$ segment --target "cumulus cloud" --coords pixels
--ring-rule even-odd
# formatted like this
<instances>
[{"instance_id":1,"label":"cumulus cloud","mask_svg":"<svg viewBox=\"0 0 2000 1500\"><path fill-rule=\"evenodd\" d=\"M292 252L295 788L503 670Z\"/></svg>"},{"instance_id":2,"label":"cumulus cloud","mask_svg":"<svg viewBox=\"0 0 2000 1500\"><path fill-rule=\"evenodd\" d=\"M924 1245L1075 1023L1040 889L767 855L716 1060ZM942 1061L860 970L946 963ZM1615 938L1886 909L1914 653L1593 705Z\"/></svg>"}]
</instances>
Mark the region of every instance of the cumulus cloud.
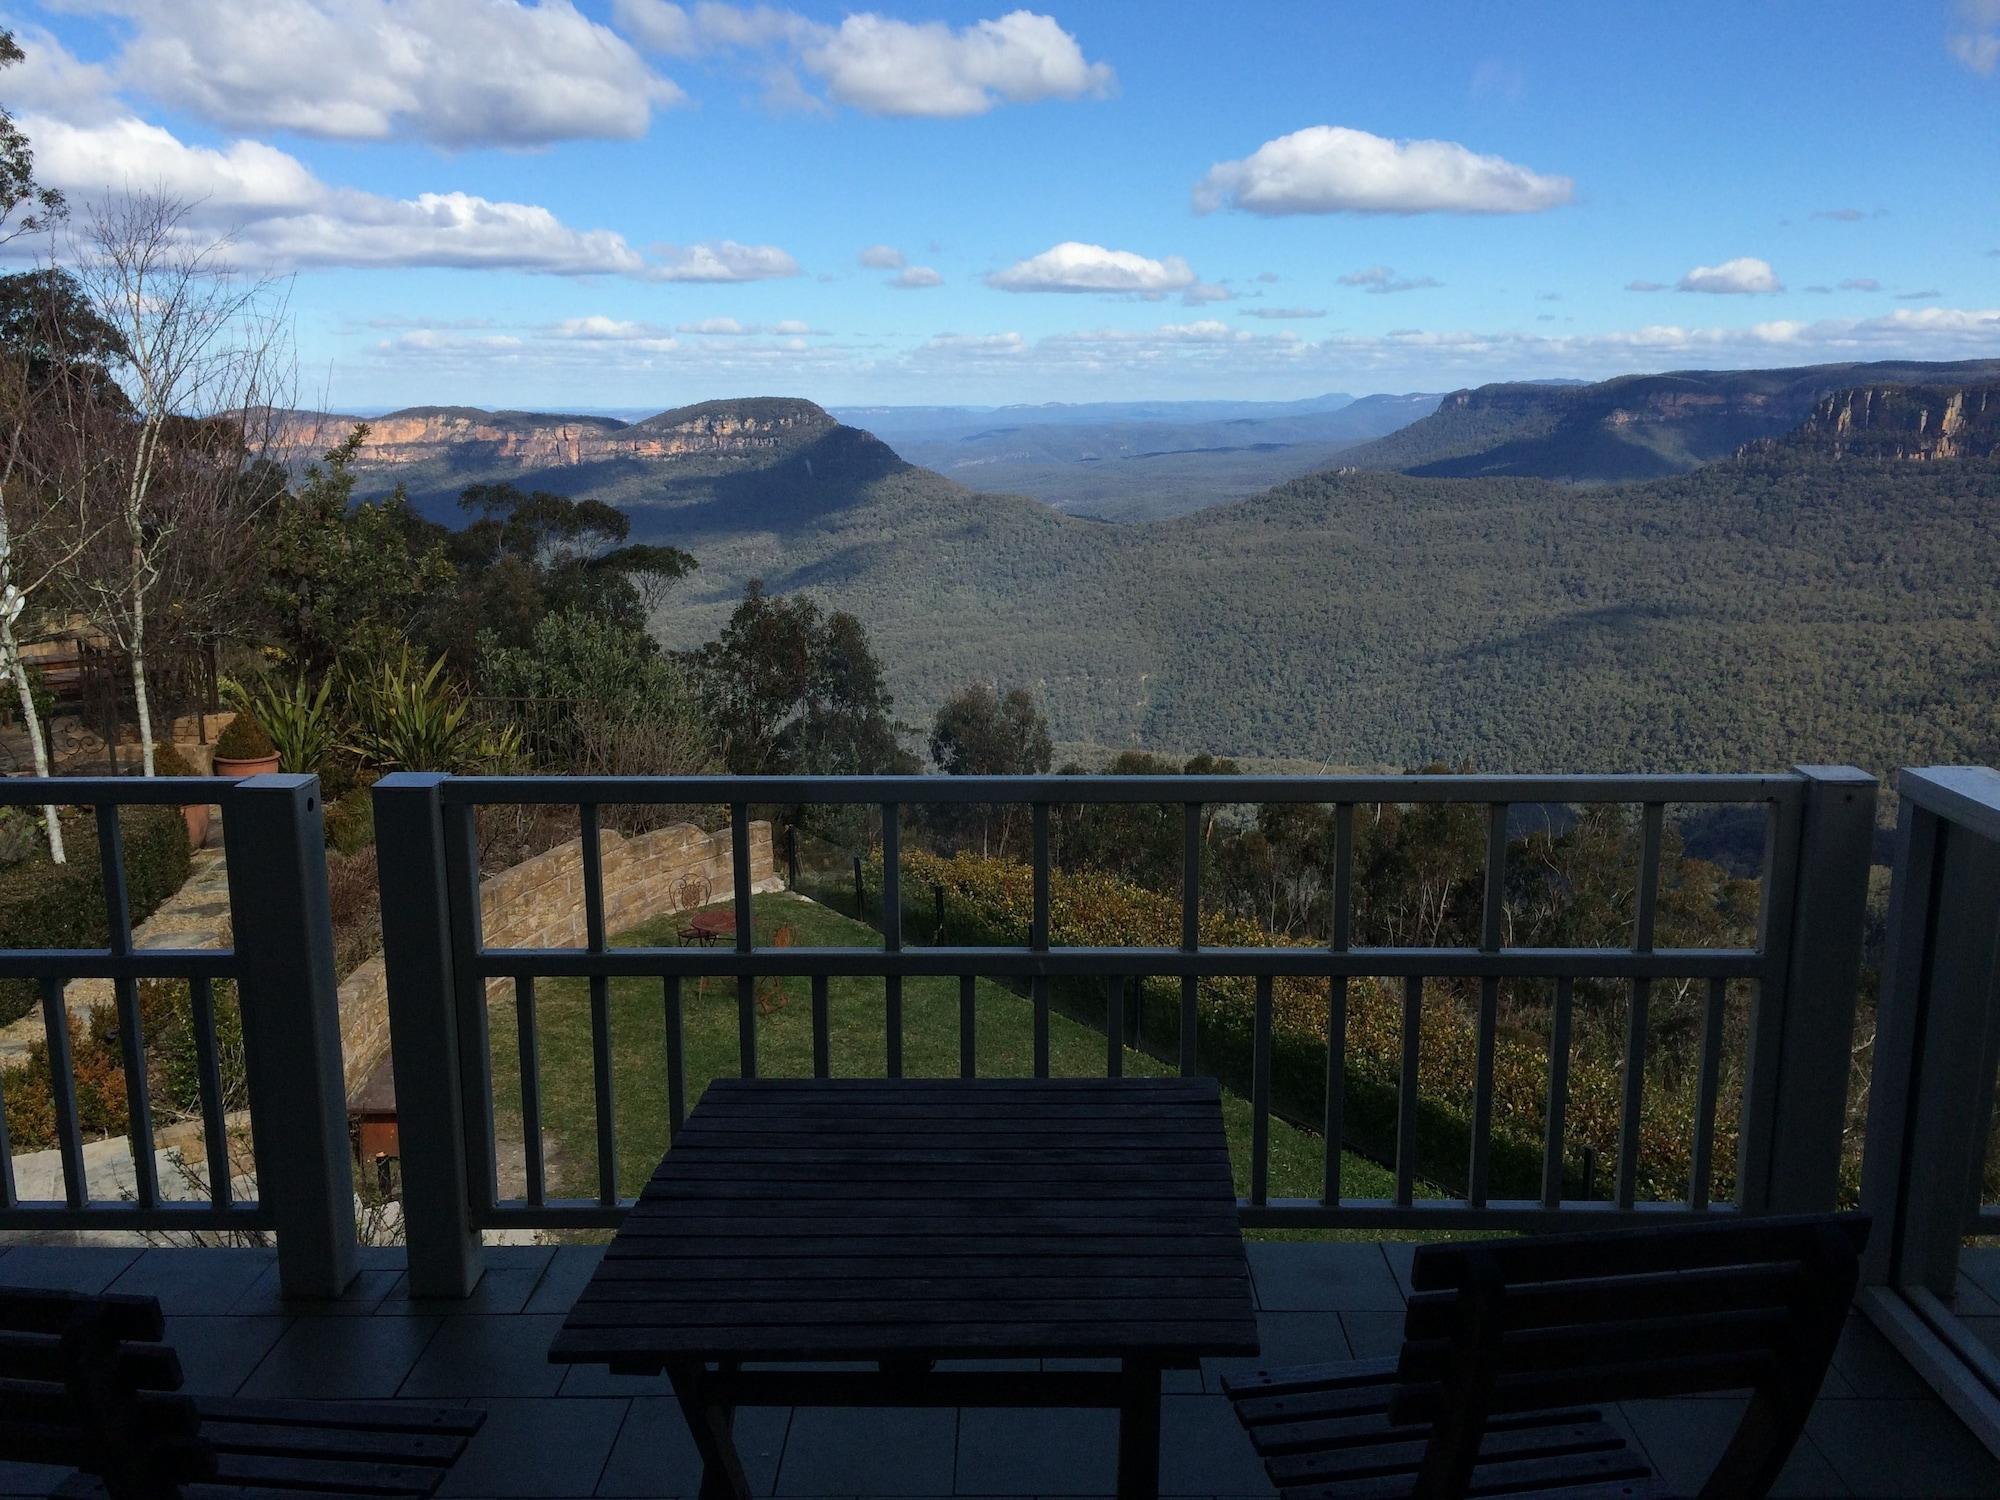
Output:
<instances>
[{"instance_id":1,"label":"cumulus cloud","mask_svg":"<svg viewBox=\"0 0 2000 1500\"><path fill-rule=\"evenodd\" d=\"M2000 66L2000 0L1958 0L1952 29L1947 38L1948 49L1967 68L1984 76L1992 76Z\"/></svg>"},{"instance_id":2,"label":"cumulus cloud","mask_svg":"<svg viewBox=\"0 0 2000 1500\"><path fill-rule=\"evenodd\" d=\"M1321 318L1326 315L1325 309L1303 308L1279 308L1254 307L1238 309L1240 315L1248 316L1269 320L1295 321Z\"/></svg>"},{"instance_id":3,"label":"cumulus cloud","mask_svg":"<svg viewBox=\"0 0 2000 1500\"><path fill-rule=\"evenodd\" d=\"M1186 260L1174 255L1158 261L1129 251L1116 250L1071 240L985 277L988 286L1008 292L1120 293L1157 296L1191 287L1197 280Z\"/></svg>"},{"instance_id":4,"label":"cumulus cloud","mask_svg":"<svg viewBox=\"0 0 2000 1500\"><path fill-rule=\"evenodd\" d=\"M944 278L934 268L923 266L907 266L899 274L888 281L888 285L901 289L925 289L942 285Z\"/></svg>"},{"instance_id":5,"label":"cumulus cloud","mask_svg":"<svg viewBox=\"0 0 2000 1500\"><path fill-rule=\"evenodd\" d=\"M748 335L756 331L753 327L731 317L712 317L676 325L676 333L736 336Z\"/></svg>"},{"instance_id":6,"label":"cumulus cloud","mask_svg":"<svg viewBox=\"0 0 2000 1500\"><path fill-rule=\"evenodd\" d=\"M1181 292L1181 301L1184 305L1195 306L1235 300L1236 294L1226 285L1198 281Z\"/></svg>"},{"instance_id":7,"label":"cumulus cloud","mask_svg":"<svg viewBox=\"0 0 2000 1500\"><path fill-rule=\"evenodd\" d=\"M906 257L900 249L886 244L876 244L863 249L857 256L858 263L865 268L894 270L901 269L906 265Z\"/></svg>"},{"instance_id":8,"label":"cumulus cloud","mask_svg":"<svg viewBox=\"0 0 2000 1500\"><path fill-rule=\"evenodd\" d=\"M1895 294L1896 300L1933 300L1941 297L1942 293L1936 289L1927 289L1923 290L1916 290Z\"/></svg>"},{"instance_id":9,"label":"cumulus cloud","mask_svg":"<svg viewBox=\"0 0 2000 1500\"><path fill-rule=\"evenodd\" d=\"M630 43L565 0L266 0L254 22L246 20L239 0L66 0L65 9L119 18L126 36L108 71L122 87L232 130L280 129L338 139L422 139L445 147L530 147L583 138L633 139L645 134L654 108L682 102L682 90L653 71Z\"/></svg>"},{"instance_id":10,"label":"cumulus cloud","mask_svg":"<svg viewBox=\"0 0 2000 1500\"><path fill-rule=\"evenodd\" d=\"M492 200L463 192L426 192L404 200L327 184L291 155L255 141L236 141L224 147L189 146L165 129L128 115L98 124L74 124L47 116L23 115L20 122L35 143L38 177L81 198L132 188L160 192L196 205L195 230L212 235L230 234L233 255L247 262L284 266L429 266L517 270L562 275L608 274L655 281L742 281L797 274L796 262L782 249L723 241L642 253L614 230L573 228L539 205Z\"/></svg>"},{"instance_id":11,"label":"cumulus cloud","mask_svg":"<svg viewBox=\"0 0 2000 1500\"><path fill-rule=\"evenodd\" d=\"M704 3L686 7L663 0L615 0L614 19L627 35L652 52L682 56L722 52L748 52L781 57L774 70L767 65L767 99L816 102L796 73L802 70L824 89L827 100L874 115L941 118L981 115L1001 104L1106 96L1115 90L1115 74L1107 63L1088 61L1077 39L1049 16L1022 9L957 28L942 22L912 22L868 12L849 14L834 26L776 7Z\"/></svg>"},{"instance_id":12,"label":"cumulus cloud","mask_svg":"<svg viewBox=\"0 0 2000 1500\"><path fill-rule=\"evenodd\" d=\"M1372 294L1392 294L1439 287L1443 284L1433 277L1398 277L1390 267L1377 265L1339 276L1338 283L1345 286L1359 287Z\"/></svg>"},{"instance_id":13,"label":"cumulus cloud","mask_svg":"<svg viewBox=\"0 0 2000 1500\"><path fill-rule=\"evenodd\" d=\"M1720 294L1762 294L1782 291L1783 287L1768 262L1756 257L1738 257L1713 266L1697 266L1688 271L1677 284L1678 291Z\"/></svg>"},{"instance_id":14,"label":"cumulus cloud","mask_svg":"<svg viewBox=\"0 0 2000 1500\"><path fill-rule=\"evenodd\" d=\"M1509 214L1539 212L1569 202L1575 194L1571 178L1539 173L1496 156L1476 153L1453 141L1394 140L1347 127L1313 126L1267 142L1247 158L1215 164L1193 191L1194 208L1202 214L1227 206L1263 215L1318 213L1420 214L1425 213Z\"/></svg>"},{"instance_id":15,"label":"cumulus cloud","mask_svg":"<svg viewBox=\"0 0 2000 1500\"><path fill-rule=\"evenodd\" d=\"M1631 292L1650 293L1663 291L1668 289L1667 284L1648 280L1633 280L1626 283L1624 289Z\"/></svg>"}]
</instances>

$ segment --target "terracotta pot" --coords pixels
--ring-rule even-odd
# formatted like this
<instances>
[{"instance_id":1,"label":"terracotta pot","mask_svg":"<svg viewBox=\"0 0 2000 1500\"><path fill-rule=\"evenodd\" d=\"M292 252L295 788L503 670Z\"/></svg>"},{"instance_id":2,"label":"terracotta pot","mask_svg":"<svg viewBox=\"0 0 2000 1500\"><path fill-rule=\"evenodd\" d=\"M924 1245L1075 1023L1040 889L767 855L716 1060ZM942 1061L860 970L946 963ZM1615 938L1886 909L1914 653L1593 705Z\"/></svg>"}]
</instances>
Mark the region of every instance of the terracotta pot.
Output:
<instances>
[{"instance_id":1,"label":"terracotta pot","mask_svg":"<svg viewBox=\"0 0 2000 1500\"><path fill-rule=\"evenodd\" d=\"M187 829L191 847L197 849L204 847L210 827L210 805L203 803L182 805L183 816Z\"/></svg>"},{"instance_id":2,"label":"terracotta pot","mask_svg":"<svg viewBox=\"0 0 2000 1500\"><path fill-rule=\"evenodd\" d=\"M216 756L213 761L213 774L219 777L233 779L278 772L279 766L279 757L275 752L266 756L242 759Z\"/></svg>"}]
</instances>

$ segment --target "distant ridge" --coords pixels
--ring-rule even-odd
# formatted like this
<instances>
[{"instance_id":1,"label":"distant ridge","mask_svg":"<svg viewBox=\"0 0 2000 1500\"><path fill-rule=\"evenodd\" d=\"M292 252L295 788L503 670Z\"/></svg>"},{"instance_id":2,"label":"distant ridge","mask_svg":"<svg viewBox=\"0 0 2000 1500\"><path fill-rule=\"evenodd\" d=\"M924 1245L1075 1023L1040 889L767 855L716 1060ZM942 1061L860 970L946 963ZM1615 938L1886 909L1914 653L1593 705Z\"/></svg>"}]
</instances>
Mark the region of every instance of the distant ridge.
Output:
<instances>
[{"instance_id":1,"label":"distant ridge","mask_svg":"<svg viewBox=\"0 0 2000 1500\"><path fill-rule=\"evenodd\" d=\"M1422 477L1534 476L1574 482L1606 482L1665 477L1729 456L1750 443L1781 438L1808 419L1817 403L1841 390L1909 385L1949 387L2000 380L2000 360L1943 363L1877 362L1741 371L1687 371L1625 376L1580 387L1521 383L1495 384L1451 393L1432 415L1343 455L1343 465L1398 471Z\"/></svg>"}]
</instances>

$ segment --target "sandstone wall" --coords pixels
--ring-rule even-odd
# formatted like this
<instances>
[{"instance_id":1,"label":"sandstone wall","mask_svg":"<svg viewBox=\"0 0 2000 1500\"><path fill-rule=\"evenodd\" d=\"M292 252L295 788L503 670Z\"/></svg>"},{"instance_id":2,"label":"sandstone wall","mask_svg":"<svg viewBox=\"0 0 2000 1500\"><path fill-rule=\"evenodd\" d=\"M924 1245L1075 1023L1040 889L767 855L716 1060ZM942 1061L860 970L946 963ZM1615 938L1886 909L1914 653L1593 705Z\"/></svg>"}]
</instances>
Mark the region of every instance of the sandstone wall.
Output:
<instances>
[{"instance_id":1,"label":"sandstone wall","mask_svg":"<svg viewBox=\"0 0 2000 1500\"><path fill-rule=\"evenodd\" d=\"M698 875L708 882L712 900L727 900L733 889L734 871L728 830L708 834L690 824L677 824L628 839L608 829L600 837L607 932L614 934L676 909L675 889L685 878ZM485 944L492 947L583 947L585 942L581 840L572 840L481 882L482 927ZM352 972L339 987L339 1002L345 1083L351 1098L388 1050L387 988L383 961L380 954ZM775 866L770 824L760 821L749 825L752 889L761 892L783 888Z\"/></svg>"}]
</instances>

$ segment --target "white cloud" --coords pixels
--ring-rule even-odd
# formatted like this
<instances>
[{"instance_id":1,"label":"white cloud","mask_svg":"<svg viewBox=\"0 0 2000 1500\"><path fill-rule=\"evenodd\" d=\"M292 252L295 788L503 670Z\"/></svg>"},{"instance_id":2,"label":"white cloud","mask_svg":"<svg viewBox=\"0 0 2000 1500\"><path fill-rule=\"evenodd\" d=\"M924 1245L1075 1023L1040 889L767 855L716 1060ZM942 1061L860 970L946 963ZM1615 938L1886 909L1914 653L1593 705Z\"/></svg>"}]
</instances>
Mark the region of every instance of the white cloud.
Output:
<instances>
[{"instance_id":1,"label":"white cloud","mask_svg":"<svg viewBox=\"0 0 2000 1500\"><path fill-rule=\"evenodd\" d=\"M752 325L747 325L732 317L711 317L695 321L678 324L675 331L679 333L692 334L735 336L749 335L757 331Z\"/></svg>"},{"instance_id":2,"label":"white cloud","mask_svg":"<svg viewBox=\"0 0 2000 1500\"><path fill-rule=\"evenodd\" d=\"M802 273L795 259L779 247L745 245L727 240L682 246L664 245L655 247L662 261L646 273L650 279L666 281L709 282L737 282L794 277Z\"/></svg>"},{"instance_id":3,"label":"white cloud","mask_svg":"<svg viewBox=\"0 0 2000 1500\"><path fill-rule=\"evenodd\" d=\"M1883 287L1878 279L1866 277L1846 278L1838 284L1838 289L1867 292L1879 292Z\"/></svg>"},{"instance_id":4,"label":"white cloud","mask_svg":"<svg viewBox=\"0 0 2000 1500\"><path fill-rule=\"evenodd\" d=\"M627 41L565 0L265 0L252 19L239 0L66 0L65 9L118 17L129 32L110 69L123 87L232 130L278 129L341 139L420 139L448 147L533 147L574 138L634 139L646 133L653 108L682 102L682 90L652 70Z\"/></svg>"},{"instance_id":5,"label":"white cloud","mask_svg":"<svg viewBox=\"0 0 2000 1500\"><path fill-rule=\"evenodd\" d=\"M908 266L886 284L899 289L925 289L942 285L944 278L933 268L925 266Z\"/></svg>"},{"instance_id":6,"label":"white cloud","mask_svg":"<svg viewBox=\"0 0 2000 1500\"><path fill-rule=\"evenodd\" d=\"M1360 287L1372 294L1392 294L1439 287L1443 284L1433 277L1397 277L1390 267L1377 265L1337 277L1338 283L1345 286Z\"/></svg>"},{"instance_id":7,"label":"white cloud","mask_svg":"<svg viewBox=\"0 0 2000 1500\"><path fill-rule=\"evenodd\" d=\"M1250 316L1268 320L1296 321L1323 318L1326 314L1326 309L1302 308L1282 308L1253 307L1239 309L1239 315Z\"/></svg>"},{"instance_id":8,"label":"white cloud","mask_svg":"<svg viewBox=\"0 0 2000 1500\"><path fill-rule=\"evenodd\" d=\"M801 50L802 65L823 80L832 99L872 114L897 116L960 117L985 113L997 104L1107 95L1116 81L1108 64L1087 62L1076 39L1049 16L1019 10L955 30L942 23L911 23L870 13L846 15L836 31Z\"/></svg>"},{"instance_id":9,"label":"white cloud","mask_svg":"<svg viewBox=\"0 0 2000 1500\"><path fill-rule=\"evenodd\" d=\"M1226 285L1197 281L1183 291L1180 301L1185 305L1195 306L1235 300L1237 294Z\"/></svg>"},{"instance_id":10,"label":"white cloud","mask_svg":"<svg viewBox=\"0 0 2000 1500\"><path fill-rule=\"evenodd\" d=\"M1313 126L1267 142L1246 159L1215 164L1193 191L1194 208L1204 214L1226 206L1264 215L1343 212L1397 214L1441 213L1502 214L1538 212L1569 202L1575 191L1571 178L1542 174L1492 155L1480 155L1453 141L1393 140L1347 127Z\"/></svg>"},{"instance_id":11,"label":"white cloud","mask_svg":"<svg viewBox=\"0 0 2000 1500\"><path fill-rule=\"evenodd\" d=\"M24 115L20 122L35 143L37 176L80 199L123 190L156 191L195 204L194 231L210 236L228 235L238 260L282 266L429 266L517 270L562 275L608 274L654 281L740 281L798 274L796 263L781 248L724 242L662 248L650 259L614 230L573 228L539 205L498 201L462 192L422 193L404 200L324 183L293 156L261 143L241 140L220 148L187 145L163 128L129 116L83 126L44 116Z\"/></svg>"},{"instance_id":12,"label":"white cloud","mask_svg":"<svg viewBox=\"0 0 2000 1500\"><path fill-rule=\"evenodd\" d=\"M1263 271L1258 273L1255 279L1260 283L1267 284L1274 284L1282 280L1277 273L1269 271Z\"/></svg>"},{"instance_id":13,"label":"white cloud","mask_svg":"<svg viewBox=\"0 0 2000 1500\"><path fill-rule=\"evenodd\" d=\"M613 12L617 25L648 51L680 56L720 52L778 54L785 60L765 70L767 100L788 107L818 103L794 72L800 69L820 83L830 100L874 115L942 118L983 114L1000 104L1106 96L1115 89L1115 74L1108 64L1087 61L1078 40L1049 16L1022 9L957 28L941 22L912 22L869 12L849 14L835 27L777 7L702 3L687 7L662 0L616 0Z\"/></svg>"},{"instance_id":14,"label":"white cloud","mask_svg":"<svg viewBox=\"0 0 2000 1500\"><path fill-rule=\"evenodd\" d=\"M1625 290L1633 292L1648 293L1663 291L1668 289L1667 284L1648 280L1633 280L1625 284Z\"/></svg>"},{"instance_id":15,"label":"white cloud","mask_svg":"<svg viewBox=\"0 0 2000 1500\"><path fill-rule=\"evenodd\" d=\"M984 278L989 286L1009 292L1124 293L1156 296L1193 286L1197 277L1184 259L1174 255L1161 260L1071 240Z\"/></svg>"},{"instance_id":16,"label":"white cloud","mask_svg":"<svg viewBox=\"0 0 2000 1500\"><path fill-rule=\"evenodd\" d=\"M876 244L863 249L857 257L858 263L865 268L895 270L902 269L908 263L904 254L899 248L885 244Z\"/></svg>"},{"instance_id":17,"label":"white cloud","mask_svg":"<svg viewBox=\"0 0 2000 1500\"><path fill-rule=\"evenodd\" d=\"M1688 271L1677 284L1678 291L1720 294L1762 294L1782 291L1783 287L1768 262L1757 257L1738 257L1713 266L1697 266Z\"/></svg>"},{"instance_id":18,"label":"white cloud","mask_svg":"<svg viewBox=\"0 0 2000 1500\"><path fill-rule=\"evenodd\" d=\"M1948 35L1947 44L1951 52L1964 66L1981 75L1990 76L2000 67L2000 0L1959 0L1956 10L1954 28Z\"/></svg>"},{"instance_id":19,"label":"white cloud","mask_svg":"<svg viewBox=\"0 0 2000 1500\"><path fill-rule=\"evenodd\" d=\"M679 347L679 342L665 329L648 323L614 319L600 314L562 320L545 330L547 336L555 339L581 341L655 353L669 352Z\"/></svg>"},{"instance_id":20,"label":"white cloud","mask_svg":"<svg viewBox=\"0 0 2000 1500\"><path fill-rule=\"evenodd\" d=\"M1028 346L1021 333L1010 331L993 335L970 335L947 333L935 335L919 347L918 353L990 355L1012 356L1025 352Z\"/></svg>"},{"instance_id":21,"label":"white cloud","mask_svg":"<svg viewBox=\"0 0 2000 1500\"><path fill-rule=\"evenodd\" d=\"M1895 294L1896 300L1916 301L1921 300L1935 300L1943 294L1937 289L1913 290Z\"/></svg>"},{"instance_id":22,"label":"white cloud","mask_svg":"<svg viewBox=\"0 0 2000 1500\"><path fill-rule=\"evenodd\" d=\"M784 320L772 325L771 332L778 335L795 336L807 335L813 332L809 324L799 320Z\"/></svg>"}]
</instances>

